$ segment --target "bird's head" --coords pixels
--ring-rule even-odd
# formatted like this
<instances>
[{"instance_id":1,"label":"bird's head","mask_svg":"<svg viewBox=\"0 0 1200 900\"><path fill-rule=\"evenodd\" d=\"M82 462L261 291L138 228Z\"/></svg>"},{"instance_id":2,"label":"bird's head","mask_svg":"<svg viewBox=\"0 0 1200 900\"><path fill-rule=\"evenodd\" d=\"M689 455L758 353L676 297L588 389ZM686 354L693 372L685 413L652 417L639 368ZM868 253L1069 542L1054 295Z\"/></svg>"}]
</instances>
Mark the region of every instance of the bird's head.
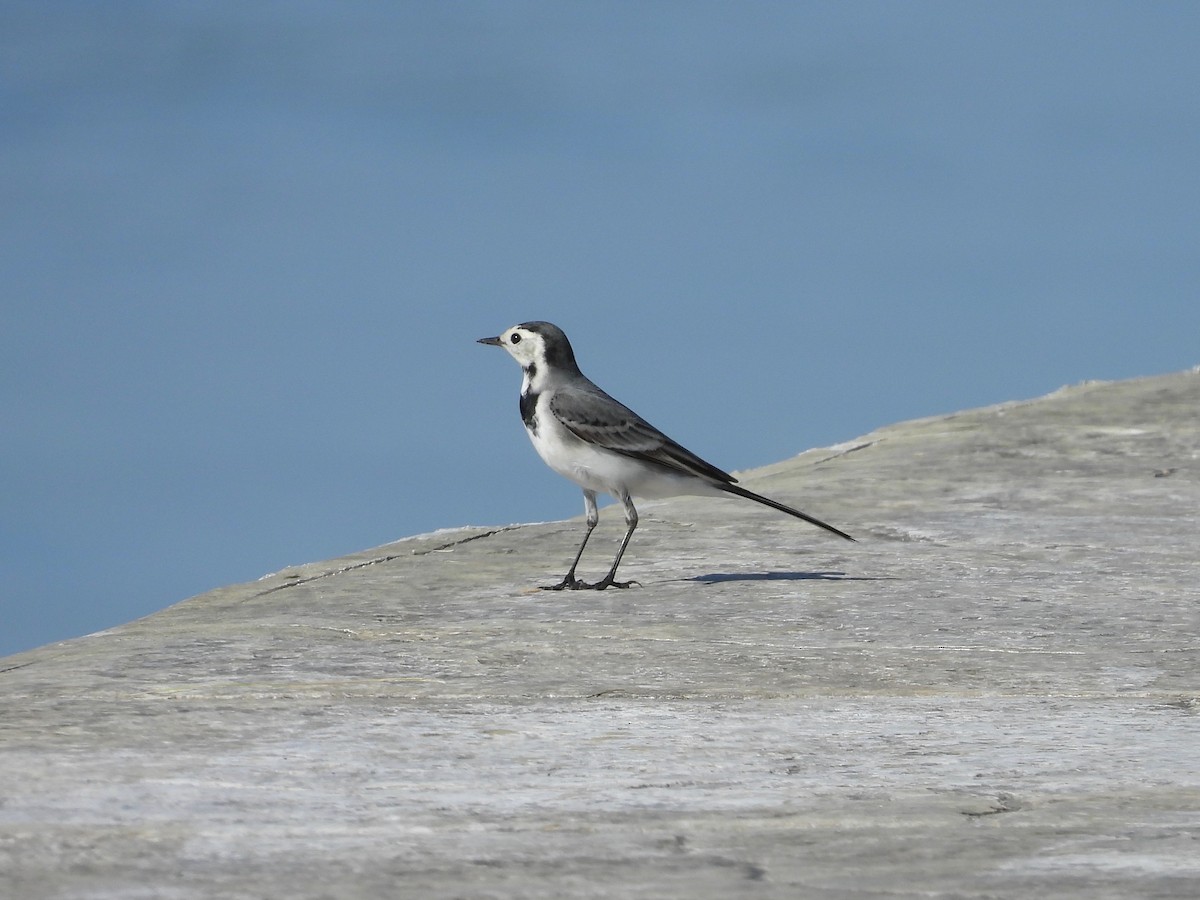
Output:
<instances>
[{"instance_id":1,"label":"bird's head","mask_svg":"<svg viewBox=\"0 0 1200 900\"><path fill-rule=\"evenodd\" d=\"M563 331L549 322L533 321L511 327L498 336L479 339L478 343L501 346L518 362L527 373L553 370L569 372L579 372L571 345Z\"/></svg>"}]
</instances>

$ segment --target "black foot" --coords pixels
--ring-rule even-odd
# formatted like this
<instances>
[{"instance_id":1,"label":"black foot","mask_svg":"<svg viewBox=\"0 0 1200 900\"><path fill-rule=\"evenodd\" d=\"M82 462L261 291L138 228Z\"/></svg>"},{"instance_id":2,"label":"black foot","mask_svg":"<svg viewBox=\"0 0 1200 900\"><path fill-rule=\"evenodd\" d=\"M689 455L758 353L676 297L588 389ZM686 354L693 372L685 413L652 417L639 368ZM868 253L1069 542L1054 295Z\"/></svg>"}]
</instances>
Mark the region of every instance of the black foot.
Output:
<instances>
[{"instance_id":1,"label":"black foot","mask_svg":"<svg viewBox=\"0 0 1200 900\"><path fill-rule=\"evenodd\" d=\"M620 582L616 581L609 577L607 577L592 585L584 585L583 587L594 590L604 590L609 587L613 587L623 589L636 585L640 587L640 583L635 580Z\"/></svg>"},{"instance_id":2,"label":"black foot","mask_svg":"<svg viewBox=\"0 0 1200 900\"><path fill-rule=\"evenodd\" d=\"M641 586L636 580L619 582L607 577L598 582L590 584L574 578L566 578L556 585L540 586L540 590L554 591L569 590L604 590L610 587L622 589L628 588L634 585Z\"/></svg>"},{"instance_id":3,"label":"black foot","mask_svg":"<svg viewBox=\"0 0 1200 900\"><path fill-rule=\"evenodd\" d=\"M555 585L544 586L540 586L540 590L558 591L565 590L575 590L590 589L592 586L572 577L566 577L563 581Z\"/></svg>"}]
</instances>

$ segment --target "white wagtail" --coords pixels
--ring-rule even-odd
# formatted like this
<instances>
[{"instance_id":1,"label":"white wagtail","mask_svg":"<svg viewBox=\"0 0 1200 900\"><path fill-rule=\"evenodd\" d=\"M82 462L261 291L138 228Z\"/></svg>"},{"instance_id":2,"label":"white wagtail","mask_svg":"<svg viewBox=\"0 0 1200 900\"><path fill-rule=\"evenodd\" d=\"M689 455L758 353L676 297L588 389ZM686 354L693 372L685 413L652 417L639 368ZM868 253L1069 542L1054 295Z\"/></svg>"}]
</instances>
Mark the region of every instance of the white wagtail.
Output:
<instances>
[{"instance_id":1,"label":"white wagtail","mask_svg":"<svg viewBox=\"0 0 1200 900\"><path fill-rule=\"evenodd\" d=\"M552 323L533 321L514 326L498 336L479 339L478 343L501 346L523 367L520 409L525 428L537 452L551 469L579 485L584 493L587 531L568 571L561 582L545 590L623 588L637 582L616 582L617 569L639 519L631 497L656 498L685 494L714 495L729 494L747 498L820 527L849 541L855 538L807 514L739 486L734 477L696 456L599 388L581 373L566 334ZM577 579L575 573L586 544L599 519L595 496L601 492L610 494L623 503L627 530L608 574L591 585Z\"/></svg>"}]
</instances>

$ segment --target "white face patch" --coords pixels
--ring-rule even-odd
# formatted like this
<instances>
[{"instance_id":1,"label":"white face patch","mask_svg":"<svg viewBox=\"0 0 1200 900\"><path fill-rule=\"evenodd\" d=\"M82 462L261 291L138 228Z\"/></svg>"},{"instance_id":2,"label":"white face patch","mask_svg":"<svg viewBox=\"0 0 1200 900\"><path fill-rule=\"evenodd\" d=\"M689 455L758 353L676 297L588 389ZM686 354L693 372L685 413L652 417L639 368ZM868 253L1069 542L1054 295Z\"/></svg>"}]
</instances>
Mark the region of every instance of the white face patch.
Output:
<instances>
[{"instance_id":1,"label":"white face patch","mask_svg":"<svg viewBox=\"0 0 1200 900\"><path fill-rule=\"evenodd\" d=\"M550 377L550 370L546 356L546 339L542 334L515 325L500 336L502 346L523 368L522 396L531 396L540 393L544 390L546 379Z\"/></svg>"},{"instance_id":2,"label":"white face patch","mask_svg":"<svg viewBox=\"0 0 1200 900\"><path fill-rule=\"evenodd\" d=\"M505 331L501 336L502 345L511 356L524 367L530 364L536 364L544 358L543 336L516 326Z\"/></svg>"}]
</instances>

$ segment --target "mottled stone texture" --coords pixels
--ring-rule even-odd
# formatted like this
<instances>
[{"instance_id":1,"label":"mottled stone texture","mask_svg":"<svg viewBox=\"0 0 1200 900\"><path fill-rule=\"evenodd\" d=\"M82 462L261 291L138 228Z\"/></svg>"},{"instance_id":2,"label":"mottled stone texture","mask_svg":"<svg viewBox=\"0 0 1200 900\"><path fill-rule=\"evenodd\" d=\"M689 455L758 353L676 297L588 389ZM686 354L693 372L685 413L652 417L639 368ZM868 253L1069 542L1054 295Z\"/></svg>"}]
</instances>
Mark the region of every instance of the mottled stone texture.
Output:
<instances>
[{"instance_id":1,"label":"mottled stone texture","mask_svg":"<svg viewBox=\"0 0 1200 900\"><path fill-rule=\"evenodd\" d=\"M206 594L120 628L0 660L0 896L17 898L738 897L1197 897L1200 889L1200 373L1076 386L1040 399L902 424L745 475L747 485L845 528L862 541L852 545L745 501L692 499L647 504L622 572L642 585L625 591L540 593L533 587L560 578L581 535L581 521L431 534ZM579 574L603 573L624 523L607 509Z\"/></svg>"}]
</instances>

